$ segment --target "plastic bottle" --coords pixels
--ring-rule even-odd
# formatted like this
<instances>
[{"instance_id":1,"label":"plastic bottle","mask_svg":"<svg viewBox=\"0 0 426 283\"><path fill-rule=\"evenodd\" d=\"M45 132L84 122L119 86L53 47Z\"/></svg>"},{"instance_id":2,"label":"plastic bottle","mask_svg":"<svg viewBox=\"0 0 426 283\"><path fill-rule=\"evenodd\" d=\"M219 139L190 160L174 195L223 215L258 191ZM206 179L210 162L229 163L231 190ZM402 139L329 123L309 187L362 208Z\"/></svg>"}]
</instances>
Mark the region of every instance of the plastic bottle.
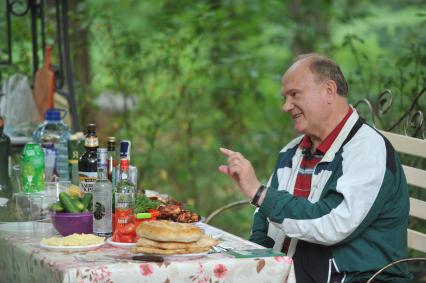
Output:
<instances>
[{"instance_id":1,"label":"plastic bottle","mask_svg":"<svg viewBox=\"0 0 426 283\"><path fill-rule=\"evenodd\" d=\"M40 146L36 143L27 143L23 149L22 154L20 158L21 178L23 186L23 192L28 193L40 192L45 190L45 167L44 152Z\"/></svg>"},{"instance_id":2,"label":"plastic bottle","mask_svg":"<svg viewBox=\"0 0 426 283\"><path fill-rule=\"evenodd\" d=\"M45 166L46 173L52 172L46 175L46 181L67 181L70 179L68 162L68 143L71 133L70 128L61 120L66 116L66 111L61 109L48 109L45 114L45 121L37 127L33 134L33 140L44 148L45 148L45 160L50 161L53 157L50 155L54 154L54 168L51 168L51 162ZM63 115L61 118L61 112Z\"/></svg>"}]
</instances>

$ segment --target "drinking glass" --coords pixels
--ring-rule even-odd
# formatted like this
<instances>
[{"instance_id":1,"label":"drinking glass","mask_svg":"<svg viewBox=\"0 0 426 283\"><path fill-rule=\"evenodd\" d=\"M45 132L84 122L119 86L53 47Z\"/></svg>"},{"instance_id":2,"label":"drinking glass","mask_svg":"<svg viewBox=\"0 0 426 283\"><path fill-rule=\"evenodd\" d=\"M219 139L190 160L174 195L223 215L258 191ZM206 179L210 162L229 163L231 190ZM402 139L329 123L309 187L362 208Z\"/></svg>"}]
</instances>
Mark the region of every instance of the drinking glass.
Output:
<instances>
[{"instance_id":1,"label":"drinking glass","mask_svg":"<svg viewBox=\"0 0 426 283\"><path fill-rule=\"evenodd\" d=\"M17 165L12 166L12 183L13 191L16 192L23 192L22 182L20 166L19 164Z\"/></svg>"}]
</instances>

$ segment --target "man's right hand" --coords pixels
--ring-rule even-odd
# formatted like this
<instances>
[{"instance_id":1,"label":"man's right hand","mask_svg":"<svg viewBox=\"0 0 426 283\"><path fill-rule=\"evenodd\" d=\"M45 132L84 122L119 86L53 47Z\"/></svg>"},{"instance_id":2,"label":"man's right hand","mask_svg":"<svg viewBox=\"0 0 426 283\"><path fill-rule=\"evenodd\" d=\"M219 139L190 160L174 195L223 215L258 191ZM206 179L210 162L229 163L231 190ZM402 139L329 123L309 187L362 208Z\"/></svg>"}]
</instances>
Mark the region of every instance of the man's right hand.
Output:
<instances>
[{"instance_id":1,"label":"man's right hand","mask_svg":"<svg viewBox=\"0 0 426 283\"><path fill-rule=\"evenodd\" d=\"M235 182L239 188L242 193L243 193L251 199L253 198L261 184L258 180L255 173L254 169L250 161L245 158L241 153L237 152L224 148L220 148L221 153L228 157L227 165L222 165L218 168L220 172L225 174L231 177Z\"/></svg>"}]
</instances>

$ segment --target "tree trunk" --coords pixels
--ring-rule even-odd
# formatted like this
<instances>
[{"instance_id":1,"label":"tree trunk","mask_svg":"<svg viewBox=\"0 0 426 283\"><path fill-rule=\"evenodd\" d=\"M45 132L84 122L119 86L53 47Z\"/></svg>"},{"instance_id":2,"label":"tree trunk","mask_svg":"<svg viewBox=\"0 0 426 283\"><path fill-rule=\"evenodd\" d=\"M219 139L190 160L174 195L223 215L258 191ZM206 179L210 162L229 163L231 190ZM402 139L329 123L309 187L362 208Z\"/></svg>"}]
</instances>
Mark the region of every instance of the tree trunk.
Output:
<instances>
[{"instance_id":1,"label":"tree trunk","mask_svg":"<svg viewBox=\"0 0 426 283\"><path fill-rule=\"evenodd\" d=\"M76 99L79 105L80 115L80 121L83 129L88 122L88 120L91 116L90 112L91 106L91 101L85 100L92 96L85 96L89 93L91 80L90 64L89 49L90 43L88 39L89 32L87 27L82 24L81 20L88 17L84 16L84 11L78 11L78 0L69 0L69 19L70 33L71 57L76 88Z\"/></svg>"},{"instance_id":2,"label":"tree trunk","mask_svg":"<svg viewBox=\"0 0 426 283\"><path fill-rule=\"evenodd\" d=\"M292 22L294 29L294 37L291 45L292 51L296 54L315 52L319 45L328 49L330 46L330 22L331 16L332 0L321 0L313 2L308 0L295 0L291 1L288 1L287 8L287 16Z\"/></svg>"}]
</instances>

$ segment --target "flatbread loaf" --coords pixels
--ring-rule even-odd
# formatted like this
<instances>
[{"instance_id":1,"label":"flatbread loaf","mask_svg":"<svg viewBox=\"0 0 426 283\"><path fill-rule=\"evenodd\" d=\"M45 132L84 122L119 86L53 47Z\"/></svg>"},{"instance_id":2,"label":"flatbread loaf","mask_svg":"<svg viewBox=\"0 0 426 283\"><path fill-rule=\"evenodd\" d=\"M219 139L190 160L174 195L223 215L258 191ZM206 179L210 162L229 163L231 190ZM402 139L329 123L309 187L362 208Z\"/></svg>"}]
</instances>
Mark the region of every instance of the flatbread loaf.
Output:
<instances>
[{"instance_id":1,"label":"flatbread loaf","mask_svg":"<svg viewBox=\"0 0 426 283\"><path fill-rule=\"evenodd\" d=\"M181 242L185 243L198 241L202 237L203 233L201 229L192 224L186 223L180 223L164 220L159 220L157 221L150 221L142 222L137 228L137 235L151 240L163 242Z\"/></svg>"},{"instance_id":2,"label":"flatbread loaf","mask_svg":"<svg viewBox=\"0 0 426 283\"><path fill-rule=\"evenodd\" d=\"M141 238L137 241L136 246L145 247L149 247L154 248L171 250L176 249L182 249L205 248L210 248L218 244L217 240L207 235L203 235L198 241L194 242L187 243L177 242L163 242L155 241L145 238Z\"/></svg>"},{"instance_id":3,"label":"flatbread loaf","mask_svg":"<svg viewBox=\"0 0 426 283\"><path fill-rule=\"evenodd\" d=\"M150 247L143 247L137 246L131 250L135 253L153 254L164 255L185 254L189 254L206 252L211 248L207 247L192 248L184 249L162 249Z\"/></svg>"}]
</instances>

